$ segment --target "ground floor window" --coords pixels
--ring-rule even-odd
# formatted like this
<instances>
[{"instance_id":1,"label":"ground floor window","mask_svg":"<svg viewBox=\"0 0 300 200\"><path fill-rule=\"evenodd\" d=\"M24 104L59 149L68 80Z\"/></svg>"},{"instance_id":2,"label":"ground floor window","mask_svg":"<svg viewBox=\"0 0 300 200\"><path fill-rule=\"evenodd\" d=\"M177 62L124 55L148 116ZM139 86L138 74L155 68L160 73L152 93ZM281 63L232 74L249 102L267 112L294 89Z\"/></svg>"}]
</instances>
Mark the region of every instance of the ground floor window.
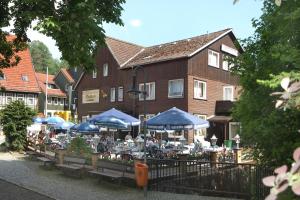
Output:
<instances>
[{"instance_id":1,"label":"ground floor window","mask_svg":"<svg viewBox=\"0 0 300 200\"><path fill-rule=\"evenodd\" d=\"M203 137L205 138L207 134L207 129L205 128L201 128L203 129L195 130L194 132L194 136L197 137ZM199 114L194 114L195 116L201 119L205 120L207 119L207 115Z\"/></svg>"}]
</instances>

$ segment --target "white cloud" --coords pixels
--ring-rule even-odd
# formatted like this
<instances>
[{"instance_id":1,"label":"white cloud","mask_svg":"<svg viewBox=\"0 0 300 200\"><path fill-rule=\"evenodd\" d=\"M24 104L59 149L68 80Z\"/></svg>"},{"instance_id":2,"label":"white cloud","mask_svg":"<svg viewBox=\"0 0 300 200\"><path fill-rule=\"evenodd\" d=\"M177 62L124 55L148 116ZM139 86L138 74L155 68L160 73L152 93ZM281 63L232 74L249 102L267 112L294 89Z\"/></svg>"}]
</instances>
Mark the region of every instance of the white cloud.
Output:
<instances>
[{"instance_id":1,"label":"white cloud","mask_svg":"<svg viewBox=\"0 0 300 200\"><path fill-rule=\"evenodd\" d=\"M142 25L142 21L138 19L134 19L130 21L130 25L134 27L140 27Z\"/></svg>"}]
</instances>

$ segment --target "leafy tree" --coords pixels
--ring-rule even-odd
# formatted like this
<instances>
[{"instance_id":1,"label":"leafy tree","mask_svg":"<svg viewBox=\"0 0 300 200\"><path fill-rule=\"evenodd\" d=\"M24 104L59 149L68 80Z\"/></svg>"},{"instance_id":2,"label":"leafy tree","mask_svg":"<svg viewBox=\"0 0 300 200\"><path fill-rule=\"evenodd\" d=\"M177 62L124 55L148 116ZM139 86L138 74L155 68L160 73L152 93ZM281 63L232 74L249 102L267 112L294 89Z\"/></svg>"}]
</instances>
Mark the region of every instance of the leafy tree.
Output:
<instances>
[{"instance_id":1,"label":"leafy tree","mask_svg":"<svg viewBox=\"0 0 300 200\"><path fill-rule=\"evenodd\" d=\"M37 24L34 29L54 39L59 49L62 53L62 57L72 66L79 66L91 70L94 66L94 56L99 45L104 45L105 32L103 28L103 23L115 23L122 26L121 15L122 5L126 0L37 0L2 0L0 3L0 28L8 26L10 20L14 19L14 26L13 33L18 37L12 41L6 41L7 34L0 29L0 53L3 57L0 57L0 68L13 66L18 62L19 58L17 58L15 52L24 49L28 40L26 33L27 29L31 27L33 21L37 20Z\"/></svg>"},{"instance_id":2,"label":"leafy tree","mask_svg":"<svg viewBox=\"0 0 300 200\"><path fill-rule=\"evenodd\" d=\"M37 41L33 41L29 44L29 48L31 53L32 60L36 71L46 73L47 66L48 68L49 74L55 74L58 70L60 61L58 60L53 59L53 58L48 48L43 42Z\"/></svg>"},{"instance_id":3,"label":"leafy tree","mask_svg":"<svg viewBox=\"0 0 300 200\"><path fill-rule=\"evenodd\" d=\"M26 127L32 124L32 119L35 115L36 113L30 108L25 106L24 102L22 101L14 101L7 105L1 112L1 120L0 122L3 128L4 133L6 137L6 142L8 147L13 150L23 150L25 146L26 142Z\"/></svg>"},{"instance_id":4,"label":"leafy tree","mask_svg":"<svg viewBox=\"0 0 300 200\"><path fill-rule=\"evenodd\" d=\"M238 119L242 122L242 133L243 141L255 145L254 154L258 161L265 164L273 164L276 166L292 161L289 157L293 152L296 147L300 146L300 137L297 133L300 126L300 112L296 109L279 110L274 107L277 97L270 95L276 91L280 90L280 82L283 77L288 75L293 81L299 80L300 58L300 1L282 1L280 7L276 6L274 0L264 0L264 4L263 13L259 20L254 20L253 24L256 29L254 36L247 39L242 42L246 52L238 58L236 62L236 66L233 70L236 74L240 75L240 83L243 89L240 99L234 109L234 117Z\"/></svg>"}]
</instances>

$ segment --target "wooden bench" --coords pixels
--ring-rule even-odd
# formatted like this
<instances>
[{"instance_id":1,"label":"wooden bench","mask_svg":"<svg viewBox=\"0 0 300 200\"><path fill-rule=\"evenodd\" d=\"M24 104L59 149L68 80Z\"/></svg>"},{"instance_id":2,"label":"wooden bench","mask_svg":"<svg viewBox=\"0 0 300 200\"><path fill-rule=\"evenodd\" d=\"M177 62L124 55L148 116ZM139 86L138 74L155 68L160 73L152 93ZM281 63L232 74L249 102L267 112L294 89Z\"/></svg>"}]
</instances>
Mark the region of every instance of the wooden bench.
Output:
<instances>
[{"instance_id":1,"label":"wooden bench","mask_svg":"<svg viewBox=\"0 0 300 200\"><path fill-rule=\"evenodd\" d=\"M99 181L101 181L101 178L105 177L110 179L114 181L118 181L119 185L121 183L122 179L123 178L126 171L126 165L125 165L121 163L105 160L101 160L101 159L97 161L97 169L88 172L92 175L95 175L99 177Z\"/></svg>"},{"instance_id":2,"label":"wooden bench","mask_svg":"<svg viewBox=\"0 0 300 200\"><path fill-rule=\"evenodd\" d=\"M64 174L70 176L80 178L82 178L83 173L85 168L86 160L83 158L73 157L65 156L63 162L63 164L57 164L56 166L61 169Z\"/></svg>"},{"instance_id":3,"label":"wooden bench","mask_svg":"<svg viewBox=\"0 0 300 200\"><path fill-rule=\"evenodd\" d=\"M48 159L50 158L42 157L37 157L36 159L43 162L44 167L52 167L54 164L55 163L54 160Z\"/></svg>"}]
</instances>

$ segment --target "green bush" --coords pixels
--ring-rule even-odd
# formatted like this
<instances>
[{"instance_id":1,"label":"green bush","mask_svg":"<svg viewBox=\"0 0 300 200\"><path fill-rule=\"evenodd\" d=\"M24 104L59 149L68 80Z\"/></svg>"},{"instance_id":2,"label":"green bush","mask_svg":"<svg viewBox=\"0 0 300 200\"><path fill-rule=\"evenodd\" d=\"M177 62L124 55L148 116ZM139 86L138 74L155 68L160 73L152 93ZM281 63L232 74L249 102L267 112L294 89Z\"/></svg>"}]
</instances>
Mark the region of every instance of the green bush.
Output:
<instances>
[{"instance_id":1,"label":"green bush","mask_svg":"<svg viewBox=\"0 0 300 200\"><path fill-rule=\"evenodd\" d=\"M70 155L79 156L90 157L90 156L92 153L92 148L86 143L85 139L84 139L80 137L75 137L68 146L67 151L68 154Z\"/></svg>"},{"instance_id":2,"label":"green bush","mask_svg":"<svg viewBox=\"0 0 300 200\"><path fill-rule=\"evenodd\" d=\"M1 111L0 122L3 128L3 131L6 137L6 143L8 148L12 150L24 150L24 149L26 145L26 135L27 129L26 131L27 126L31 125L32 123L32 119L35 115L36 113L30 108L25 105L23 101L14 101L9 104Z\"/></svg>"}]
</instances>

